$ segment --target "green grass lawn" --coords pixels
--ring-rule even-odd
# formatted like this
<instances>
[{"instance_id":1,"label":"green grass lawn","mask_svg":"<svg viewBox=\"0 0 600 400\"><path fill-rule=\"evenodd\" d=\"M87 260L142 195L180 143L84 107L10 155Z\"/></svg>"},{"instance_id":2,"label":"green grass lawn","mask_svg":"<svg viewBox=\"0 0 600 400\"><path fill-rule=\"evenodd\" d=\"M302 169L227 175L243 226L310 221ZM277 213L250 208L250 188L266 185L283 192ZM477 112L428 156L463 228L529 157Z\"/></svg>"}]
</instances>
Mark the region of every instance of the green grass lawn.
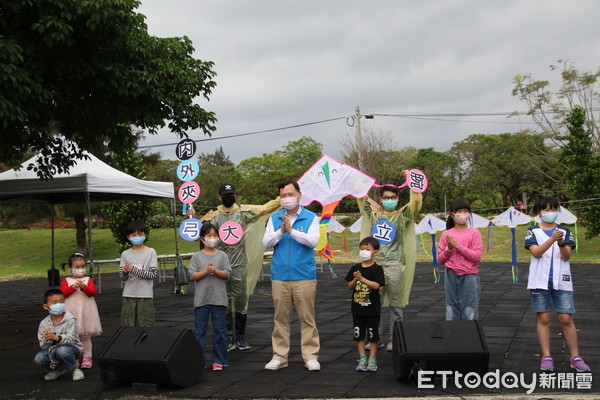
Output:
<instances>
[{"instance_id":1,"label":"green grass lawn","mask_svg":"<svg viewBox=\"0 0 600 400\"><path fill-rule=\"evenodd\" d=\"M509 228L493 226L491 234L491 247L488 229L480 229L484 243L483 261L494 262L511 262L511 256L512 236ZM335 253L335 262L343 263L352 262L358 262L358 253L356 249L360 240L358 235L345 231L347 253L343 252L344 248L344 234L336 233L330 233L330 241L333 251L342 250L342 253ZM600 237L589 240L584 240L585 229L579 228L578 234L579 238L578 242L579 248L574 252L571 259L571 263L600 263ZM530 253L524 249L524 237L527 226L523 225L516 228L517 259L520 264L529 263ZM416 261L431 261L432 237L428 232L419 237L419 250ZM436 235L436 246L442 233L440 230ZM569 226L573 233L575 227Z\"/></svg>"},{"instance_id":2,"label":"green grass lawn","mask_svg":"<svg viewBox=\"0 0 600 400\"><path fill-rule=\"evenodd\" d=\"M0 230L0 280L11 280L46 276L46 271L51 265L51 230L45 229ZM488 251L489 238L487 229L481 229L484 242L483 261L511 262L511 236L510 229L505 227L492 227L491 249ZM335 255L334 263L345 263L358 262L357 249L359 240L358 235L346 231L346 244L344 248L344 234L330 233L330 242L334 251L339 250ZM114 259L119 257L120 253L109 229L93 229L93 247L94 259L99 260ZM55 264L58 268L76 250L75 229L55 229ZM600 263L600 238L584 240L584 229L579 229L579 250L572 255L571 263ZM150 234L148 244L156 250L159 255L175 254L175 234L173 229L153 229ZM529 254L523 247L526 226L519 226L517 230L517 248L518 262L523 265L529 261ZM419 241L418 261L431 261L431 234L424 234ZM190 253L198 250L198 243L185 241L178 237L180 253ZM117 271L115 265L102 268L103 272ZM324 261L317 255L317 263ZM437 241L442 232L438 232L436 236Z\"/></svg>"}]
</instances>

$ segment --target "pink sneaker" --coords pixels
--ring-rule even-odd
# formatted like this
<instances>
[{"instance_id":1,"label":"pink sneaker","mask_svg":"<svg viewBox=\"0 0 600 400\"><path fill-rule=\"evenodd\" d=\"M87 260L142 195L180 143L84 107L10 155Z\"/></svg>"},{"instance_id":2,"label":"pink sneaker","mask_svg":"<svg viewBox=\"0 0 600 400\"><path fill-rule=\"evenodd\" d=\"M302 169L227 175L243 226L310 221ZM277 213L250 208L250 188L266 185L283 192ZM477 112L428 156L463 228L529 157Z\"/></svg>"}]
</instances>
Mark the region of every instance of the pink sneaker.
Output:
<instances>
[{"instance_id":1,"label":"pink sneaker","mask_svg":"<svg viewBox=\"0 0 600 400\"><path fill-rule=\"evenodd\" d=\"M581 356L575 356L570 359L571 368L576 370L578 372L591 372L591 370L589 366L584 362Z\"/></svg>"},{"instance_id":2,"label":"pink sneaker","mask_svg":"<svg viewBox=\"0 0 600 400\"><path fill-rule=\"evenodd\" d=\"M92 358L83 358L81 365L81 368L84 369L88 369L92 367Z\"/></svg>"},{"instance_id":3,"label":"pink sneaker","mask_svg":"<svg viewBox=\"0 0 600 400\"><path fill-rule=\"evenodd\" d=\"M212 365L212 370L215 371L219 371L223 370L223 366L221 364L215 363L213 364Z\"/></svg>"},{"instance_id":4,"label":"pink sneaker","mask_svg":"<svg viewBox=\"0 0 600 400\"><path fill-rule=\"evenodd\" d=\"M542 358L540 368L541 371L549 372L553 372L554 370L554 365L553 358L550 356L546 356Z\"/></svg>"}]
</instances>

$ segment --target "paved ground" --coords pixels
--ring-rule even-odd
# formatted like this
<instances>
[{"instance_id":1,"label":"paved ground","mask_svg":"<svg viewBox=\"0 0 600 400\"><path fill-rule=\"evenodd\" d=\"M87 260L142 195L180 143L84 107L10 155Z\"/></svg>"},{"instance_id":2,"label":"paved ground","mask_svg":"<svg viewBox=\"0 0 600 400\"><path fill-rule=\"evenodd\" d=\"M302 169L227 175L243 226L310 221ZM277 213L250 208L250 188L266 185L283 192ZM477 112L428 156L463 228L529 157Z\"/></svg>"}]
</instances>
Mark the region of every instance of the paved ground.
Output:
<instances>
[{"instance_id":1,"label":"paved ground","mask_svg":"<svg viewBox=\"0 0 600 400\"><path fill-rule=\"evenodd\" d=\"M189 388L160 387L156 390L133 389L127 384L107 387L102 384L98 364L86 372L86 379L76 383L64 377L52 382L43 381L43 372L31 362L37 349L36 334L38 322L46 315L41 306L43 292L48 288L46 280L38 279L0 283L0 399L66 399L201 398L236 399L249 398L377 398L431 396L466 397L523 398L528 389L522 387L488 389L482 385L478 388L457 387L452 381L445 386L440 378L433 381L433 388L420 390L408 381L398 381L394 378L391 352L381 352L378 357L380 370L374 373L355 373L356 353L351 336L350 294L343 281L348 265L336 265L335 269L341 279L333 280L327 272L319 274L317 301L317 321L321 339L321 372L307 372L299 354L299 324L294 320L289 368L278 371L264 371L263 366L271 357L270 339L273 309L269 281L260 282L251 300L247 337L253 349L244 352L237 350L230 352L230 367L222 372L207 371L200 382ZM557 371L548 389L539 387L541 377L531 375L537 372L539 353L535 330L535 316L529 309L529 298L525 288L526 266L521 267L521 280L516 284L511 283L510 266L506 263L483 263L481 267L482 299L480 307L481 320L490 353L490 371L499 370L500 377L508 383L507 374L523 374L526 383L537 382L537 387L530 398L564 398L568 395L600 397L599 374L593 372L591 388L582 390L580 381L586 376L570 374L567 353L562 364L563 351L558 322L552 321L552 348ZM600 326L597 316L600 299L600 269L594 264L573 265L577 311L575 319L578 327L581 352L592 369L600 371L600 337L597 333ZM419 263L410 305L405 310L406 320L440 321L444 319L444 296L442 284L433 284L430 263ZM173 295L170 281L156 284L157 325L165 327L193 327L192 294L181 296ZM94 339L94 354L98 355L119 326L121 288L116 274L104 274L103 279L103 293L96 297L106 333Z\"/></svg>"}]
</instances>

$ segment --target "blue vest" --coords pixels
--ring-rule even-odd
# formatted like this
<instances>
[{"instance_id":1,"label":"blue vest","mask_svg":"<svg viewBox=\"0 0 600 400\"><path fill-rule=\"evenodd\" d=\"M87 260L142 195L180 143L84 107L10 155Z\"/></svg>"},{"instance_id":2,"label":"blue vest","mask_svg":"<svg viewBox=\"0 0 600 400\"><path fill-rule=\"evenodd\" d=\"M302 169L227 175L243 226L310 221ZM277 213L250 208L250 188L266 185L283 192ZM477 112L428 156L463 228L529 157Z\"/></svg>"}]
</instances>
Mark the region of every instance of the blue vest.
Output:
<instances>
[{"instance_id":1,"label":"blue vest","mask_svg":"<svg viewBox=\"0 0 600 400\"><path fill-rule=\"evenodd\" d=\"M314 257L314 249L299 243L292 238L290 234L286 232L278 243L275 245L271 263L271 279L283 281L302 280L311 280L316 279L316 263ZM316 214L302 207L300 212L293 224L293 229L306 233L310 227ZM284 209L279 211L271 216L275 232L280 229L283 223L282 218L286 210Z\"/></svg>"}]
</instances>

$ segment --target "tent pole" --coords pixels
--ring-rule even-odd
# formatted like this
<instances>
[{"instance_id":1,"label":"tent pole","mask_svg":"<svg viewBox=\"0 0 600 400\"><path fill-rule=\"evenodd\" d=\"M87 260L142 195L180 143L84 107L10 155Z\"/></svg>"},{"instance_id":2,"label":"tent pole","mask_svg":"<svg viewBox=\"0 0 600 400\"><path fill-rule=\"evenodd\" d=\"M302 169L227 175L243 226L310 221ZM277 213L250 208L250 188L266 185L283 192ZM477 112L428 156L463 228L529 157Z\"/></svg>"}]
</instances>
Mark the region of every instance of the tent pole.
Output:
<instances>
[{"instance_id":1,"label":"tent pole","mask_svg":"<svg viewBox=\"0 0 600 400\"><path fill-rule=\"evenodd\" d=\"M177 258L179 258L178 236L177 228L176 215L176 202L174 198L171 198L171 207L173 219L173 223L175 239L175 253Z\"/></svg>"},{"instance_id":2,"label":"tent pole","mask_svg":"<svg viewBox=\"0 0 600 400\"><path fill-rule=\"evenodd\" d=\"M88 250L90 269L90 278L94 279L94 267L93 258L92 235L92 226L91 209L89 193L86 190L85 195L87 209L88 227ZM101 293L101 283L98 279L98 292Z\"/></svg>"},{"instance_id":3,"label":"tent pole","mask_svg":"<svg viewBox=\"0 0 600 400\"><path fill-rule=\"evenodd\" d=\"M55 223L54 222L55 218L54 213L54 204L50 203L51 213L51 243L52 241L51 249L51 276L50 274L51 286L53 290L55 286L55 284L54 276L56 270L55 261L55 236L54 227Z\"/></svg>"}]
</instances>

